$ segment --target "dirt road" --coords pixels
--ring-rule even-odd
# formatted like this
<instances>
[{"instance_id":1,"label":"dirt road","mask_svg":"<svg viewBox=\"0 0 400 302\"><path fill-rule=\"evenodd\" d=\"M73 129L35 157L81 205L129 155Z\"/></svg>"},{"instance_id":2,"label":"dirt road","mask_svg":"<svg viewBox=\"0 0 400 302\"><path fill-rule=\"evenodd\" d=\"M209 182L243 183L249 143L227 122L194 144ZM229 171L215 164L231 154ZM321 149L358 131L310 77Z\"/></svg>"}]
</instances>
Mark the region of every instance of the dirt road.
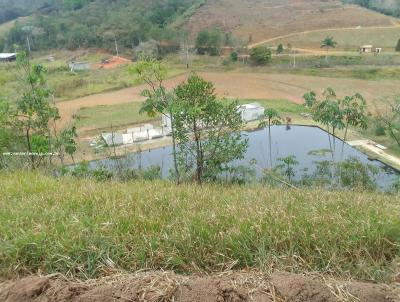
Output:
<instances>
[{"instance_id":1,"label":"dirt road","mask_svg":"<svg viewBox=\"0 0 400 302\"><path fill-rule=\"evenodd\" d=\"M71 302L154 301L198 302L220 302L224 301L237 302L253 301L262 302L281 302L285 301L310 302L337 302L341 301L390 302L400 301L399 288L396 284L389 285L368 283L336 281L328 278L324 279L305 275L276 272L270 276L260 273L229 272L205 276L182 276L169 272L149 272L130 275L126 274L112 276L97 280L90 280L86 282L69 282L60 277L30 277L17 282L0 284L0 301L11 302L37 302L41 301L54 302Z\"/></svg>"},{"instance_id":2,"label":"dirt road","mask_svg":"<svg viewBox=\"0 0 400 302\"><path fill-rule=\"evenodd\" d=\"M355 27L333 28L329 28L321 29L309 30L300 32L296 32L284 35L276 36L272 38L267 39L248 45L249 50L250 49L268 43L278 40L293 37L307 34L312 33L329 31L348 30L356 30L361 28L364 29L383 29L400 28L400 23L396 23L392 20L393 26L379 26L360 27ZM307 51L311 51L313 50L309 50Z\"/></svg>"},{"instance_id":3,"label":"dirt road","mask_svg":"<svg viewBox=\"0 0 400 302\"><path fill-rule=\"evenodd\" d=\"M198 73L204 78L215 83L216 91L219 96L223 96L231 98L248 99L286 99L298 103L302 103L302 97L304 93L310 90L314 90L320 92L328 87L331 87L341 94L345 95L352 94L359 92L371 103L386 96L396 95L400 86L400 80L369 81L356 79L332 78L285 74L245 73L234 72L224 73L208 73ZM62 118L57 127L63 127L69 123L74 115L83 107L91 107L101 105L112 105L139 101L143 101L143 97L139 94L146 86L141 85L121 90L98 94L58 103L57 106L59 108ZM167 80L165 84L167 88L172 88L186 79L188 75L183 75Z\"/></svg>"}]
</instances>

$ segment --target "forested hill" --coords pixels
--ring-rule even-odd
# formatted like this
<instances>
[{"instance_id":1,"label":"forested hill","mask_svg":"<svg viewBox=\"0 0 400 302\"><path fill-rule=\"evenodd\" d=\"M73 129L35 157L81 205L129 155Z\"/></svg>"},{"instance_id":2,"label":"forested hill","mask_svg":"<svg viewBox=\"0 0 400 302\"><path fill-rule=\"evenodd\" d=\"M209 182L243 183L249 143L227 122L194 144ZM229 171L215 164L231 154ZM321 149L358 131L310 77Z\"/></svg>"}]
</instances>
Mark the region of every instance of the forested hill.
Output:
<instances>
[{"instance_id":1,"label":"forested hill","mask_svg":"<svg viewBox=\"0 0 400 302\"><path fill-rule=\"evenodd\" d=\"M400 17L400 0L344 0L344 3L348 3L355 4L383 13L389 15L397 17Z\"/></svg>"},{"instance_id":2,"label":"forested hill","mask_svg":"<svg viewBox=\"0 0 400 302\"><path fill-rule=\"evenodd\" d=\"M60 47L74 48L91 46L107 48L116 37L123 48L136 46L142 41L146 41L150 39L163 40L175 40L179 34L171 24L181 22L202 4L204 0L79 0L20 0L16 1L10 0L0 0L0 11L2 11L3 22L20 16L35 15L23 24L17 22L0 44L0 49L9 48L16 44L25 45L28 35L32 42L33 47L37 49L55 48Z\"/></svg>"}]
</instances>

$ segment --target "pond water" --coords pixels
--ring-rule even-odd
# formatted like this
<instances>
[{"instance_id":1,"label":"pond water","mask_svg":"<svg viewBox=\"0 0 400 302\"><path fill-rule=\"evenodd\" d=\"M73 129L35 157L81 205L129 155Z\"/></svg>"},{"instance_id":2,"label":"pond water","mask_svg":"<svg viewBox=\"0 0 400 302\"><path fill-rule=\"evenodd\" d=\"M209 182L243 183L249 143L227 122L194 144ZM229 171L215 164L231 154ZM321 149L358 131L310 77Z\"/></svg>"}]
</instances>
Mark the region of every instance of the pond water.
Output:
<instances>
[{"instance_id":1,"label":"pond water","mask_svg":"<svg viewBox=\"0 0 400 302\"><path fill-rule=\"evenodd\" d=\"M299 164L294 167L296 174L295 179L301 177L304 173L311 174L316 170L316 162L327 160L332 161L332 157L337 162L353 157L364 163L368 163L380 169L376 177L377 182L380 188L384 189L389 187L399 175L398 171L376 160L369 160L368 156L347 144L318 127L302 126L292 126L288 128L285 126L271 126L271 149L269 142L269 133L268 128L247 132L243 132L243 136L248 138L249 142L249 146L244 159L234 164L248 165L252 162L256 162L255 166L258 178L261 174L263 169L271 167L271 158L273 167L280 163L278 159L294 155ZM126 157L126 161L131 168L148 168L152 166L157 165L161 167L163 177L167 177L173 167L172 154L172 147L167 147L129 154ZM91 168L102 165L110 169L115 165L115 161L108 159L95 161L90 163ZM333 155L329 150L335 150Z\"/></svg>"}]
</instances>

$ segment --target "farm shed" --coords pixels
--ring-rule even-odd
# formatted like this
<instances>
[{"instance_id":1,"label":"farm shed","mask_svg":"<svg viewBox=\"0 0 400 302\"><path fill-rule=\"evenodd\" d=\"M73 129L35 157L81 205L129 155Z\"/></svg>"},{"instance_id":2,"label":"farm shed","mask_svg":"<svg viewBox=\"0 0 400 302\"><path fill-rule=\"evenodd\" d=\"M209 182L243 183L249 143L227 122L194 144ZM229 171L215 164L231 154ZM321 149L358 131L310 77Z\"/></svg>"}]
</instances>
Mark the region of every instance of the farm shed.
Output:
<instances>
[{"instance_id":1,"label":"farm shed","mask_svg":"<svg viewBox=\"0 0 400 302\"><path fill-rule=\"evenodd\" d=\"M15 53L0 53L0 62L11 62L16 60L17 54Z\"/></svg>"},{"instance_id":2,"label":"farm shed","mask_svg":"<svg viewBox=\"0 0 400 302\"><path fill-rule=\"evenodd\" d=\"M108 146L114 146L121 145L124 143L123 136L122 134L118 133L102 133L102 137L105 142L107 145Z\"/></svg>"},{"instance_id":3,"label":"farm shed","mask_svg":"<svg viewBox=\"0 0 400 302\"><path fill-rule=\"evenodd\" d=\"M90 63L86 62L71 62L68 64L71 72L78 71L89 70L90 68Z\"/></svg>"},{"instance_id":4,"label":"farm shed","mask_svg":"<svg viewBox=\"0 0 400 302\"><path fill-rule=\"evenodd\" d=\"M371 53L373 50L373 45L362 45L364 46L360 46L360 53Z\"/></svg>"},{"instance_id":5,"label":"farm shed","mask_svg":"<svg viewBox=\"0 0 400 302\"><path fill-rule=\"evenodd\" d=\"M260 105L257 103L252 103L250 104L246 104L238 106L238 110L241 114L242 118L244 122L248 122L260 119L264 114L264 108Z\"/></svg>"}]
</instances>

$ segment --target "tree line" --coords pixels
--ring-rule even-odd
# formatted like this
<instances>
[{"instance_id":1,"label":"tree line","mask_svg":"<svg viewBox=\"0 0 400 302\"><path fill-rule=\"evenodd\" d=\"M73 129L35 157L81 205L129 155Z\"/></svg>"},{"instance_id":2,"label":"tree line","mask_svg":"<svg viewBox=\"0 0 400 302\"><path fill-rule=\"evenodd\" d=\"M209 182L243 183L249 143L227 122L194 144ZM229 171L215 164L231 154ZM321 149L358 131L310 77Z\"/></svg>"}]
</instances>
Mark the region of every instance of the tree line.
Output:
<instances>
[{"instance_id":1,"label":"tree line","mask_svg":"<svg viewBox=\"0 0 400 302\"><path fill-rule=\"evenodd\" d=\"M184 18L185 14L194 6L203 2L199 0L154 0L150 1L132 0L115 0L111 1L105 0L68 0L62 1L62 6L55 5L49 13L39 13L36 17L32 16L29 21L17 22L0 44L7 50L14 50L14 45L25 47L29 38L32 50L63 48L74 49L88 47L98 47L112 50L116 39L121 48L131 49L143 42L153 39L159 41L167 41L177 43L183 34L172 25L179 18Z\"/></svg>"}]
</instances>

